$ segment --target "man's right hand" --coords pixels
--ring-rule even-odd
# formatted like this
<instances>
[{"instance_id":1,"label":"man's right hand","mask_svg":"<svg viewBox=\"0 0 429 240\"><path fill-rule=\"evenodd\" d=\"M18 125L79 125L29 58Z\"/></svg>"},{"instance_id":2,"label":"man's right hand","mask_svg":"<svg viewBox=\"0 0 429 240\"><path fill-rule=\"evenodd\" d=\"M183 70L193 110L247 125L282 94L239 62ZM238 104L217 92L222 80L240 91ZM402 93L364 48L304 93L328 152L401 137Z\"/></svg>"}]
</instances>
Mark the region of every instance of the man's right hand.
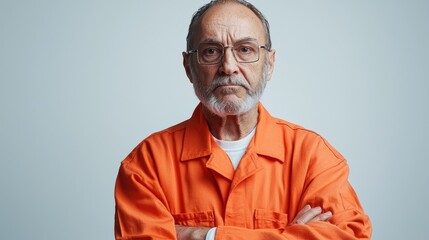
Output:
<instances>
[{"instance_id":1,"label":"man's right hand","mask_svg":"<svg viewBox=\"0 0 429 240\"><path fill-rule=\"evenodd\" d=\"M312 209L310 205L306 205L297 215L294 219L289 225L302 224L306 224L317 221L327 221L332 216L332 212L328 211L329 212L322 213L322 209L319 207L315 207L313 208Z\"/></svg>"}]
</instances>

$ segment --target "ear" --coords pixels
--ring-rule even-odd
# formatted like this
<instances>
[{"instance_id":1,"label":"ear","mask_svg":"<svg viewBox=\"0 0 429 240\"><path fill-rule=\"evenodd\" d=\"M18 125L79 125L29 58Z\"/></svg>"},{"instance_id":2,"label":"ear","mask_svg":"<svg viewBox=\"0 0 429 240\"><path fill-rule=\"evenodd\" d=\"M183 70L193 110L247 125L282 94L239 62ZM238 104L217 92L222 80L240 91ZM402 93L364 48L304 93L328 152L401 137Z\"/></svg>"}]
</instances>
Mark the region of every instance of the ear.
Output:
<instances>
[{"instance_id":1,"label":"ear","mask_svg":"<svg viewBox=\"0 0 429 240\"><path fill-rule=\"evenodd\" d=\"M272 50L269 53L268 64L267 81L269 81L270 80L274 69L275 57L275 53L276 53L274 49L270 49Z\"/></svg>"},{"instance_id":2,"label":"ear","mask_svg":"<svg viewBox=\"0 0 429 240\"><path fill-rule=\"evenodd\" d=\"M190 58L189 54L185 53L187 52L182 52L183 60L183 65L187 76L191 83L193 83L191 71L190 64Z\"/></svg>"}]
</instances>

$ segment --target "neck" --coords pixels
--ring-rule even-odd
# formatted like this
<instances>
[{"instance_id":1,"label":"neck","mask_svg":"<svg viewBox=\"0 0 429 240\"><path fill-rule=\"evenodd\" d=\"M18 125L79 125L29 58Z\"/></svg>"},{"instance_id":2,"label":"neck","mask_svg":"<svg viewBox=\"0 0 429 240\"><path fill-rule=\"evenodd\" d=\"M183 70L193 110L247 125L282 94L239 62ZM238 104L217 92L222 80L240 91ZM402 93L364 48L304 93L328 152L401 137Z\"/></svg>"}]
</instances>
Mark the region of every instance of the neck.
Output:
<instances>
[{"instance_id":1,"label":"neck","mask_svg":"<svg viewBox=\"0 0 429 240\"><path fill-rule=\"evenodd\" d=\"M258 119L258 105L257 105L249 111L245 113L238 115L234 115L220 116L216 115L203 106L203 113L208 123L209 128L214 137L220 140L233 141L241 139L249 134L256 126Z\"/></svg>"}]
</instances>

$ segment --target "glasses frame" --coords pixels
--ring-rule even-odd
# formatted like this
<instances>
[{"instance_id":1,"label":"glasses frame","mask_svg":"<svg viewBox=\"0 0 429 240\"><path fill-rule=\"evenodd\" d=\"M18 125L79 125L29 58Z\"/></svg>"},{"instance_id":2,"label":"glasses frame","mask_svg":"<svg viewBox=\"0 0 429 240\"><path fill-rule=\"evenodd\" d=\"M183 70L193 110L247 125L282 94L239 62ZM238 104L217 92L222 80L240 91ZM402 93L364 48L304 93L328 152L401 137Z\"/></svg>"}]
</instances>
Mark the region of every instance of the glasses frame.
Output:
<instances>
[{"instance_id":1,"label":"glasses frame","mask_svg":"<svg viewBox=\"0 0 429 240\"><path fill-rule=\"evenodd\" d=\"M238 61L236 56L235 55L234 50L234 46L237 44L245 42L252 42L256 43L257 48L260 49L264 49L270 52L271 50L265 45L258 45L258 42L255 40L244 40L246 41L241 41L237 42L232 45L223 45L222 43L218 42L205 42L199 43L198 48L186 51L186 53L190 55L191 54L197 53L197 60L198 64L203 65L216 65L221 63L224 59L225 53L225 49L227 48L231 48L233 57L237 63L251 63L258 62L260 58L260 51L258 51L258 57L256 60L248 61ZM200 62L199 52L198 49L201 44L206 44L208 43L219 44L219 46L222 46L222 55L219 59L219 61L211 63L204 63Z\"/></svg>"}]
</instances>

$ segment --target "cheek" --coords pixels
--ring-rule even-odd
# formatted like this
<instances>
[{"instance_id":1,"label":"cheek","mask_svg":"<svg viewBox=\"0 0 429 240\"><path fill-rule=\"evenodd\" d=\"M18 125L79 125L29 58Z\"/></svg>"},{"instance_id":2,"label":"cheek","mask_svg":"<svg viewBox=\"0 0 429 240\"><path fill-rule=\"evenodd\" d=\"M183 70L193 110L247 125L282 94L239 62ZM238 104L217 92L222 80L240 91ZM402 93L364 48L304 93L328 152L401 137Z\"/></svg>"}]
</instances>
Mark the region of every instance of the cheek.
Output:
<instances>
[{"instance_id":1,"label":"cheek","mask_svg":"<svg viewBox=\"0 0 429 240\"><path fill-rule=\"evenodd\" d=\"M217 72L216 69L218 68L209 66L209 67L204 66L202 67L197 67L193 72L193 77L201 83L205 85L207 85L211 83L216 77Z\"/></svg>"},{"instance_id":2,"label":"cheek","mask_svg":"<svg viewBox=\"0 0 429 240\"><path fill-rule=\"evenodd\" d=\"M246 69L244 69L241 71L244 77L249 83L252 87L253 86L257 85L262 78L263 69L263 65L261 68L258 64L258 66L253 66Z\"/></svg>"}]
</instances>

